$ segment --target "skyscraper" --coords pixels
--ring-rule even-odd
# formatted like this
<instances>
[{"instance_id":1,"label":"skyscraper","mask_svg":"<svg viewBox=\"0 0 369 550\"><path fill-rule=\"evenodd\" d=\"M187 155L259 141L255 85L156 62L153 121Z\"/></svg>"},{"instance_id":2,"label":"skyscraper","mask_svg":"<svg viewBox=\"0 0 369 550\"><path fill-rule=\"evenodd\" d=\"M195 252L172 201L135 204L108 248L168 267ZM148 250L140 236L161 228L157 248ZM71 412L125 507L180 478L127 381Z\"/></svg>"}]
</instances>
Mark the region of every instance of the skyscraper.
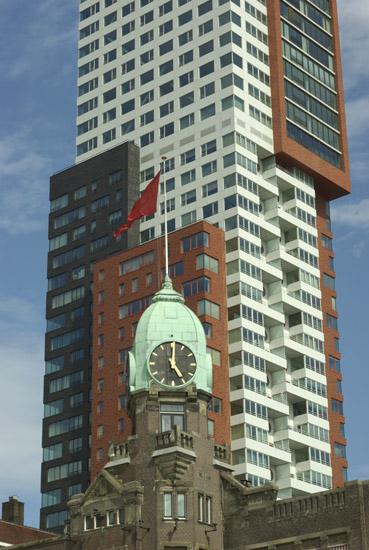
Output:
<instances>
[{"instance_id":1,"label":"skyscraper","mask_svg":"<svg viewBox=\"0 0 369 550\"><path fill-rule=\"evenodd\" d=\"M235 473L256 485L272 480L278 485L281 498L341 485L347 472L333 250L328 203L350 191L336 2L332 0L208 0L201 2L182 0L81 0L79 33L77 147L77 161L84 160L124 140L134 140L141 148L141 187L153 176L163 155L169 232L204 218L226 230L226 246L232 445ZM140 242L146 242L163 233L164 205L162 195L158 215L140 225Z\"/></svg>"},{"instance_id":2,"label":"skyscraper","mask_svg":"<svg viewBox=\"0 0 369 550\"><path fill-rule=\"evenodd\" d=\"M67 515L66 502L75 493L87 488L90 478L89 468L91 365L91 342L92 270L94 262L115 252L137 244L138 232L136 228L119 240L113 238L113 231L122 221L138 195L139 150L133 143L126 143L52 176L50 184L49 250L48 263L48 289L46 305L47 327L45 341L45 351L46 365L44 383L43 460L41 478L42 501L41 524L46 529L62 529Z\"/></svg>"}]
</instances>

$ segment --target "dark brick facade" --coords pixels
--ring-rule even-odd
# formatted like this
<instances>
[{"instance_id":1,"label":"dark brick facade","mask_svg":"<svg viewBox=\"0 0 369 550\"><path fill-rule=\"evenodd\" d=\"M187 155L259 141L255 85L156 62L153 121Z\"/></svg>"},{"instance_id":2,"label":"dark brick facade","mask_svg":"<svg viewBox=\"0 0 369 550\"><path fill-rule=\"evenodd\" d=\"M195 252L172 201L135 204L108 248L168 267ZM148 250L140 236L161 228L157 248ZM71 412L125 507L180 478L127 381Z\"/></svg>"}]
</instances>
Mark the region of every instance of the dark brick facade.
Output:
<instances>
[{"instance_id":1,"label":"dark brick facade","mask_svg":"<svg viewBox=\"0 0 369 550\"><path fill-rule=\"evenodd\" d=\"M47 367L44 383L44 402L47 410L52 408L44 417L42 438L43 448L59 445L58 453L47 452L42 466L41 481L42 494L57 491L58 497L45 503L41 511L41 527L59 531L63 528L58 523L58 514L66 510L66 503L74 487L81 486L84 491L90 482L89 461L91 366L90 352L91 344L91 314L92 294L91 289L93 264L102 258L138 243L139 231L137 223L120 241L113 238L113 230L126 220L127 213L139 195L139 148L128 142L52 176L50 182L50 199L52 206L49 222L49 240L64 236L63 246L54 243L48 256L48 271L49 289L46 302L46 315L48 326L45 341L45 355ZM48 480L48 469L69 463L78 464L73 476L62 479ZM83 288L81 297L70 295L56 307L53 298ZM74 331L77 337L68 344L61 345L56 339ZM62 378L81 372L84 380L68 384ZM78 429L67 429L68 419L81 417L82 421L78 423ZM56 435L51 435L49 431L50 424L65 422ZM57 205L52 201L65 196L65 201ZM72 448L69 441L83 439ZM120 210L120 219L109 217ZM71 257L61 256L70 253ZM58 406L53 409L55 401ZM55 365L60 360L62 364Z\"/></svg>"}]
</instances>

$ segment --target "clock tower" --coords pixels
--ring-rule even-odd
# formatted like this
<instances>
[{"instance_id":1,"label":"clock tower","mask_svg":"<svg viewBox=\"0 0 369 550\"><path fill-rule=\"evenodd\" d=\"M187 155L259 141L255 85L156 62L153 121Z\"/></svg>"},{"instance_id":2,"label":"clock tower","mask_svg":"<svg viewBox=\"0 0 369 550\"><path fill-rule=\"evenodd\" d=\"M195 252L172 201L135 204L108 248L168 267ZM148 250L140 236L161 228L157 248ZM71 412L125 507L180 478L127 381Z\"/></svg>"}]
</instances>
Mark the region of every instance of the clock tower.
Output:
<instances>
[{"instance_id":1,"label":"clock tower","mask_svg":"<svg viewBox=\"0 0 369 550\"><path fill-rule=\"evenodd\" d=\"M121 524L123 549L159 550L221 550L223 546L223 528L222 487L223 479L233 471L229 463L229 450L225 446L217 445L208 433L208 406L212 396L212 358L207 352L204 329L198 317L185 305L183 296L174 289L171 281L167 276L161 289L156 293L151 304L142 315L137 326L134 345L128 357L129 385L130 389L129 408L134 432L125 443L117 442L110 445L108 462L85 494L76 496L70 501L71 517L71 534L80 532L82 524L87 531L97 528L94 513Z\"/></svg>"},{"instance_id":2,"label":"clock tower","mask_svg":"<svg viewBox=\"0 0 369 550\"><path fill-rule=\"evenodd\" d=\"M185 305L183 296L174 290L171 281L167 276L164 282L162 289L156 293L150 306L143 314L137 327L133 350L129 354L129 384L132 397L138 392L145 390L149 390L152 385L157 385L159 389L167 391L187 388L191 384L195 385L197 390L209 394L212 390L212 368L211 357L206 350L206 340L204 331L201 323L197 316Z\"/></svg>"}]
</instances>

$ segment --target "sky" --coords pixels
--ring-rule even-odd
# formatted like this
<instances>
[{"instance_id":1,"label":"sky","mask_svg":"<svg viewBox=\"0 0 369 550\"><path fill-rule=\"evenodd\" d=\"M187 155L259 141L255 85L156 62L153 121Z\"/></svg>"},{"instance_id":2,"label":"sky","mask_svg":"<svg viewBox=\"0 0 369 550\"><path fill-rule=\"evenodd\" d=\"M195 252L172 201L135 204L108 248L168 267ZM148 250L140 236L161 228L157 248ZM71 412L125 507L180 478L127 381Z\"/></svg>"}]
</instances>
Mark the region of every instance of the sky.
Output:
<instances>
[{"instance_id":1,"label":"sky","mask_svg":"<svg viewBox=\"0 0 369 550\"><path fill-rule=\"evenodd\" d=\"M43 387L48 197L49 175L74 163L78 0L0 0L0 99L2 107L2 123L0 127L0 456L0 502L7 500L10 495L18 495L26 504L25 518L28 525L38 526L40 499L41 429ZM369 190L367 173L369 166L369 73L368 65L369 39L369 3L361 0L338 0L341 34L351 166L352 194L332 204L335 259L340 324L343 378L350 479L369 479L369 438L366 424L369 413L369 326L367 316L369 309Z\"/></svg>"}]
</instances>

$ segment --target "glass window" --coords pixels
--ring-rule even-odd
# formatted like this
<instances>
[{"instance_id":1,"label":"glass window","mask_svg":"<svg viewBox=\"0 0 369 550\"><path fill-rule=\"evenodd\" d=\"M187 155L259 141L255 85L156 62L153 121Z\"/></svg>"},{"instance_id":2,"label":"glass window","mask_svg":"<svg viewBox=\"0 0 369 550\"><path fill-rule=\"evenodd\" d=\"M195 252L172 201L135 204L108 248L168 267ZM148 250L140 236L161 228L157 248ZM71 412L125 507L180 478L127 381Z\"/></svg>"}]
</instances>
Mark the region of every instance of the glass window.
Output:
<instances>
[{"instance_id":1,"label":"glass window","mask_svg":"<svg viewBox=\"0 0 369 550\"><path fill-rule=\"evenodd\" d=\"M204 107L200 110L200 114L201 120L203 120L210 117L215 115L215 103L214 103Z\"/></svg>"},{"instance_id":2,"label":"glass window","mask_svg":"<svg viewBox=\"0 0 369 550\"><path fill-rule=\"evenodd\" d=\"M160 403L160 413L161 427L161 431L164 432L172 430L175 425L179 427L180 430L184 430L184 405L180 403Z\"/></svg>"}]
</instances>

